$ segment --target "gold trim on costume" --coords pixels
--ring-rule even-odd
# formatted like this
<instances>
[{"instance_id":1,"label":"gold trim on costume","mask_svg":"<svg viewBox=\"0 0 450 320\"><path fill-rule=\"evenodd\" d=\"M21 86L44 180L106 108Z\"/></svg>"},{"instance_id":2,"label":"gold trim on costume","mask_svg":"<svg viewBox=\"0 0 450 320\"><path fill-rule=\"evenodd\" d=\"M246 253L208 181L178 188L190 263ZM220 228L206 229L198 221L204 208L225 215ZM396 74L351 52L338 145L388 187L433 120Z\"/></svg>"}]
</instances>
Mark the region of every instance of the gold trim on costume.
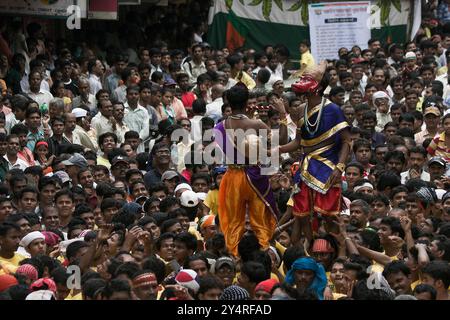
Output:
<instances>
[{"instance_id":1,"label":"gold trim on costume","mask_svg":"<svg viewBox=\"0 0 450 320\"><path fill-rule=\"evenodd\" d=\"M317 138L309 139L302 139L300 144L303 146L308 147L316 145L329 138L339 131L347 127L348 127L348 123L345 121L342 122L336 125L318 137Z\"/></svg>"}]
</instances>

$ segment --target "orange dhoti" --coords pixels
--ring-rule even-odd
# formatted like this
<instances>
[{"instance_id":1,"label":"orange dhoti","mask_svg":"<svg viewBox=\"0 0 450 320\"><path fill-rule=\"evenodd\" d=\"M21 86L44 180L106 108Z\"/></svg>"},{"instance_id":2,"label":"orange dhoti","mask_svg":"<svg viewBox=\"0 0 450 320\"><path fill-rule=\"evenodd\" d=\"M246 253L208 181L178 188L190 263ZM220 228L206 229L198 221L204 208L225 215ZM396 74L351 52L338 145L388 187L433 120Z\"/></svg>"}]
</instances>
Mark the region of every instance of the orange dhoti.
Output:
<instances>
[{"instance_id":1,"label":"orange dhoti","mask_svg":"<svg viewBox=\"0 0 450 320\"><path fill-rule=\"evenodd\" d=\"M220 226L225 238L226 245L230 253L236 256L238 255L237 248L240 241L245 231L245 220L247 209L249 214L251 228L255 233L261 246L266 250L269 246L269 242L272 237L277 224L276 218L268 205L252 186L244 169L232 168L229 167L221 181L219 191L219 205L218 210Z\"/></svg>"}]
</instances>

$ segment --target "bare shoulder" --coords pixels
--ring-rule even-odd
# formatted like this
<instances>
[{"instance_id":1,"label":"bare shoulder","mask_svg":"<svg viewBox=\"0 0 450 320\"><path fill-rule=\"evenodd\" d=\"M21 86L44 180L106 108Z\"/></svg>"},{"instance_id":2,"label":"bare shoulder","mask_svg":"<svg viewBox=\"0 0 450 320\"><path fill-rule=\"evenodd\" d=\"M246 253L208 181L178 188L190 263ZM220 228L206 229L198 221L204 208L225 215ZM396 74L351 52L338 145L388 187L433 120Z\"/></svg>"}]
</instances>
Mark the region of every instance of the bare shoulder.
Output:
<instances>
[{"instance_id":1,"label":"bare shoulder","mask_svg":"<svg viewBox=\"0 0 450 320\"><path fill-rule=\"evenodd\" d=\"M256 129L270 129L263 121L259 119L255 120L251 119L248 119L249 127Z\"/></svg>"}]
</instances>

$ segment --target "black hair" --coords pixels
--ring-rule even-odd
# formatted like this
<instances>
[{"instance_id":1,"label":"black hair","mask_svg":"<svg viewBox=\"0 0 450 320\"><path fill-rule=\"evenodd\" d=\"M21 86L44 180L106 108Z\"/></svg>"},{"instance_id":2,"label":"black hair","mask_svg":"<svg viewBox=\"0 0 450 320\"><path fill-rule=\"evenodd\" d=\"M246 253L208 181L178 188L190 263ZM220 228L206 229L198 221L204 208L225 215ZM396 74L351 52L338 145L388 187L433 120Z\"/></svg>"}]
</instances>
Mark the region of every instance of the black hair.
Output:
<instances>
[{"instance_id":1,"label":"black hair","mask_svg":"<svg viewBox=\"0 0 450 320\"><path fill-rule=\"evenodd\" d=\"M254 233L253 232L249 232L242 237L238 245L238 252L243 262L245 262L251 260L252 253L256 251L259 251L261 247L259 243L258 239Z\"/></svg>"},{"instance_id":2,"label":"black hair","mask_svg":"<svg viewBox=\"0 0 450 320\"><path fill-rule=\"evenodd\" d=\"M291 269L293 263L299 258L304 257L306 256L304 248L300 246L290 246L292 247L287 248L283 256L283 262L286 269L289 270Z\"/></svg>"},{"instance_id":3,"label":"black hair","mask_svg":"<svg viewBox=\"0 0 450 320\"><path fill-rule=\"evenodd\" d=\"M124 274L131 280L133 280L134 274L135 274L142 269L140 267L137 263L133 262L125 262L118 267L115 272L114 276L116 279L119 275Z\"/></svg>"},{"instance_id":4,"label":"black hair","mask_svg":"<svg viewBox=\"0 0 450 320\"><path fill-rule=\"evenodd\" d=\"M155 245L156 250L159 251L161 249L161 245L164 240L170 239L174 239L175 237L176 236L172 233L168 232L166 233L161 233L160 237L156 240Z\"/></svg>"},{"instance_id":5,"label":"black hair","mask_svg":"<svg viewBox=\"0 0 450 320\"><path fill-rule=\"evenodd\" d=\"M199 282L199 289L197 292L197 297L199 294L203 294L208 291L208 290L217 288L223 291L224 287L224 286L221 280L220 280L216 277L211 275L207 275L199 279L198 284Z\"/></svg>"},{"instance_id":6,"label":"black hair","mask_svg":"<svg viewBox=\"0 0 450 320\"><path fill-rule=\"evenodd\" d=\"M100 207L102 212L103 212L107 209L115 207L117 208L118 204L116 200L111 198L107 198L102 200Z\"/></svg>"},{"instance_id":7,"label":"black hair","mask_svg":"<svg viewBox=\"0 0 450 320\"><path fill-rule=\"evenodd\" d=\"M400 272L404 274L405 276L409 276L411 273L411 269L406 265L404 261L392 261L392 262L386 265L382 274L386 279L390 274L395 274Z\"/></svg>"},{"instance_id":8,"label":"black hair","mask_svg":"<svg viewBox=\"0 0 450 320\"><path fill-rule=\"evenodd\" d=\"M194 253L197 248L197 238L192 234L188 232L183 232L175 236L174 241L180 242L185 244L185 245L188 250L192 250Z\"/></svg>"},{"instance_id":9,"label":"black hair","mask_svg":"<svg viewBox=\"0 0 450 320\"><path fill-rule=\"evenodd\" d=\"M130 297L131 299L131 288L128 282L124 280L120 279L113 279L105 286L103 291L102 293L103 297L107 298L107 299L111 298L114 292L126 292Z\"/></svg>"},{"instance_id":10,"label":"black hair","mask_svg":"<svg viewBox=\"0 0 450 320\"><path fill-rule=\"evenodd\" d=\"M268 275L266 269L263 264L258 262L252 261L246 261L242 266L241 270L241 274L245 274L248 278L251 283L257 284L269 278L270 276L270 272Z\"/></svg>"},{"instance_id":11,"label":"black hair","mask_svg":"<svg viewBox=\"0 0 450 320\"><path fill-rule=\"evenodd\" d=\"M28 134L29 130L27 126L26 125L22 123L18 123L11 128L10 133L10 134L14 134L18 136L22 134Z\"/></svg>"},{"instance_id":12,"label":"black hair","mask_svg":"<svg viewBox=\"0 0 450 320\"><path fill-rule=\"evenodd\" d=\"M13 230L20 231L20 227L16 224L12 222L2 222L4 223L0 223L0 236L2 237L6 236L7 233L11 230Z\"/></svg>"},{"instance_id":13,"label":"black hair","mask_svg":"<svg viewBox=\"0 0 450 320\"><path fill-rule=\"evenodd\" d=\"M160 211L163 212L168 212L167 210L172 206L179 204L179 200L176 197L168 196L160 202Z\"/></svg>"},{"instance_id":14,"label":"black hair","mask_svg":"<svg viewBox=\"0 0 450 320\"><path fill-rule=\"evenodd\" d=\"M204 114L206 111L206 102L202 99L196 99L192 104L192 109L193 113L198 114Z\"/></svg>"},{"instance_id":15,"label":"black hair","mask_svg":"<svg viewBox=\"0 0 450 320\"><path fill-rule=\"evenodd\" d=\"M369 249L379 252L382 252L383 250L380 243L380 239L377 233L374 231L370 229L365 229L360 232L361 240L362 238L362 243L366 245Z\"/></svg>"},{"instance_id":16,"label":"black hair","mask_svg":"<svg viewBox=\"0 0 450 320\"><path fill-rule=\"evenodd\" d=\"M144 260L142 263L142 269L145 270L151 270L155 275L158 283L162 283L164 281L165 275L165 265L163 261L155 256L152 255Z\"/></svg>"},{"instance_id":17,"label":"black hair","mask_svg":"<svg viewBox=\"0 0 450 320\"><path fill-rule=\"evenodd\" d=\"M66 189L62 189L55 194L54 199L56 203L57 199L63 196L68 196L72 201L72 202L74 201L74 197L72 192L71 191Z\"/></svg>"},{"instance_id":18,"label":"black hair","mask_svg":"<svg viewBox=\"0 0 450 320\"><path fill-rule=\"evenodd\" d=\"M189 263L195 261L200 260L204 262L207 269L208 270L210 269L210 265L208 261L208 260L203 253L197 253L188 257L188 258L185 263L184 267L187 269L190 269Z\"/></svg>"},{"instance_id":19,"label":"black hair","mask_svg":"<svg viewBox=\"0 0 450 320\"><path fill-rule=\"evenodd\" d=\"M394 294L394 293L389 294L386 290L373 288L369 288L368 285L368 281L366 280L359 280L355 285L353 290L352 297L355 300L393 300L395 295Z\"/></svg>"},{"instance_id":20,"label":"black hair","mask_svg":"<svg viewBox=\"0 0 450 320\"><path fill-rule=\"evenodd\" d=\"M29 287L25 284L19 284L10 287L6 290L4 292L9 294L12 300L20 300L24 301L29 293L30 293Z\"/></svg>"},{"instance_id":21,"label":"black hair","mask_svg":"<svg viewBox=\"0 0 450 320\"><path fill-rule=\"evenodd\" d=\"M400 122L404 121L412 123L416 122L415 121L414 116L410 113L402 113L399 118L398 122L400 123Z\"/></svg>"},{"instance_id":22,"label":"black hair","mask_svg":"<svg viewBox=\"0 0 450 320\"><path fill-rule=\"evenodd\" d=\"M393 234L394 233L398 233L401 238L403 238L406 236L402 227L399 219L391 216L383 217L380 223L381 224L383 224L389 226Z\"/></svg>"},{"instance_id":23,"label":"black hair","mask_svg":"<svg viewBox=\"0 0 450 320\"><path fill-rule=\"evenodd\" d=\"M107 283L104 279L98 278L94 278L87 280L82 286L82 295L84 299L87 297L93 300L94 299L97 292L101 289L105 288L107 284Z\"/></svg>"},{"instance_id":24,"label":"black hair","mask_svg":"<svg viewBox=\"0 0 450 320\"><path fill-rule=\"evenodd\" d=\"M70 261L76 256L80 249L87 247L89 247L89 244L83 241L77 241L71 243L67 246L66 253L67 259Z\"/></svg>"},{"instance_id":25,"label":"black hair","mask_svg":"<svg viewBox=\"0 0 450 320\"><path fill-rule=\"evenodd\" d=\"M226 97L228 102L230 106L233 110L242 110L246 107L249 94L249 93L246 87L245 86L237 85L233 86L233 87L226 91Z\"/></svg>"},{"instance_id":26,"label":"black hair","mask_svg":"<svg viewBox=\"0 0 450 320\"><path fill-rule=\"evenodd\" d=\"M56 269L51 272L51 276L55 283L58 284L65 286L67 286L67 280L69 279L70 275L65 268L61 267Z\"/></svg>"},{"instance_id":27,"label":"black hair","mask_svg":"<svg viewBox=\"0 0 450 320\"><path fill-rule=\"evenodd\" d=\"M387 152L384 158L384 160L386 163L392 158L398 160L403 164L407 163L406 162L405 154L403 152L396 150L392 151Z\"/></svg>"},{"instance_id":28,"label":"black hair","mask_svg":"<svg viewBox=\"0 0 450 320\"><path fill-rule=\"evenodd\" d=\"M430 294L431 300L436 300L437 295L437 291L436 290L433 286L426 284L420 284L415 287L413 292L414 294L415 295L428 292Z\"/></svg>"},{"instance_id":29,"label":"black hair","mask_svg":"<svg viewBox=\"0 0 450 320\"><path fill-rule=\"evenodd\" d=\"M364 147L369 148L367 149L371 150L371 142L366 139L360 138L355 141L353 145L353 152L356 153L359 148Z\"/></svg>"},{"instance_id":30,"label":"black hair","mask_svg":"<svg viewBox=\"0 0 450 320\"><path fill-rule=\"evenodd\" d=\"M24 195L26 193L34 193L38 199L39 193L37 189L36 191L36 188L32 186L25 186L20 192L18 196L18 199L21 199Z\"/></svg>"},{"instance_id":31,"label":"black hair","mask_svg":"<svg viewBox=\"0 0 450 320\"><path fill-rule=\"evenodd\" d=\"M440 261L434 260L436 261L432 261L423 268L422 271L423 274L427 274L436 281L437 280L441 280L443 283L445 288L448 288L450 284L450 266L447 261Z\"/></svg>"}]
</instances>

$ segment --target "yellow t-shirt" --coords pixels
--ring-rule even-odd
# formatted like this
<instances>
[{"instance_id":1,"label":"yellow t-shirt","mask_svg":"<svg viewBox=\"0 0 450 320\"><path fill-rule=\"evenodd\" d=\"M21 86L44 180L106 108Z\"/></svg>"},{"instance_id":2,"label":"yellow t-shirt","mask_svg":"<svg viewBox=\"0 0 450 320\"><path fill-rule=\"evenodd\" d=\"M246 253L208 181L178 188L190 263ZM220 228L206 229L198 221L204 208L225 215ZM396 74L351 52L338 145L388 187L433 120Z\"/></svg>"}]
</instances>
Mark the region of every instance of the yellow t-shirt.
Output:
<instances>
[{"instance_id":1,"label":"yellow t-shirt","mask_svg":"<svg viewBox=\"0 0 450 320\"><path fill-rule=\"evenodd\" d=\"M9 259L4 258L0 256L0 274L14 274L19 266L20 261L24 260L26 257L18 253L15 253L13 257Z\"/></svg>"},{"instance_id":2,"label":"yellow t-shirt","mask_svg":"<svg viewBox=\"0 0 450 320\"><path fill-rule=\"evenodd\" d=\"M310 52L309 49L308 51L302 54L301 55L300 66L301 70L305 70L308 67L315 65L315 61L313 56Z\"/></svg>"},{"instance_id":3,"label":"yellow t-shirt","mask_svg":"<svg viewBox=\"0 0 450 320\"><path fill-rule=\"evenodd\" d=\"M69 295L64 299L67 300L83 300L82 296L82 292L77 293L79 294L73 295L73 290L72 290Z\"/></svg>"},{"instance_id":4,"label":"yellow t-shirt","mask_svg":"<svg viewBox=\"0 0 450 320\"><path fill-rule=\"evenodd\" d=\"M237 75L235 79L236 81L244 83L247 87L250 90L256 87L256 83L255 82L246 72L243 71Z\"/></svg>"},{"instance_id":5,"label":"yellow t-shirt","mask_svg":"<svg viewBox=\"0 0 450 320\"><path fill-rule=\"evenodd\" d=\"M208 192L206 197L204 203L210 210L210 213L216 215L218 214L218 204L219 190L217 189L213 189Z\"/></svg>"},{"instance_id":6,"label":"yellow t-shirt","mask_svg":"<svg viewBox=\"0 0 450 320\"><path fill-rule=\"evenodd\" d=\"M111 164L110 164L109 160L101 156L100 156L98 157L97 158L97 165L103 165L107 167L109 169L111 168Z\"/></svg>"}]
</instances>

